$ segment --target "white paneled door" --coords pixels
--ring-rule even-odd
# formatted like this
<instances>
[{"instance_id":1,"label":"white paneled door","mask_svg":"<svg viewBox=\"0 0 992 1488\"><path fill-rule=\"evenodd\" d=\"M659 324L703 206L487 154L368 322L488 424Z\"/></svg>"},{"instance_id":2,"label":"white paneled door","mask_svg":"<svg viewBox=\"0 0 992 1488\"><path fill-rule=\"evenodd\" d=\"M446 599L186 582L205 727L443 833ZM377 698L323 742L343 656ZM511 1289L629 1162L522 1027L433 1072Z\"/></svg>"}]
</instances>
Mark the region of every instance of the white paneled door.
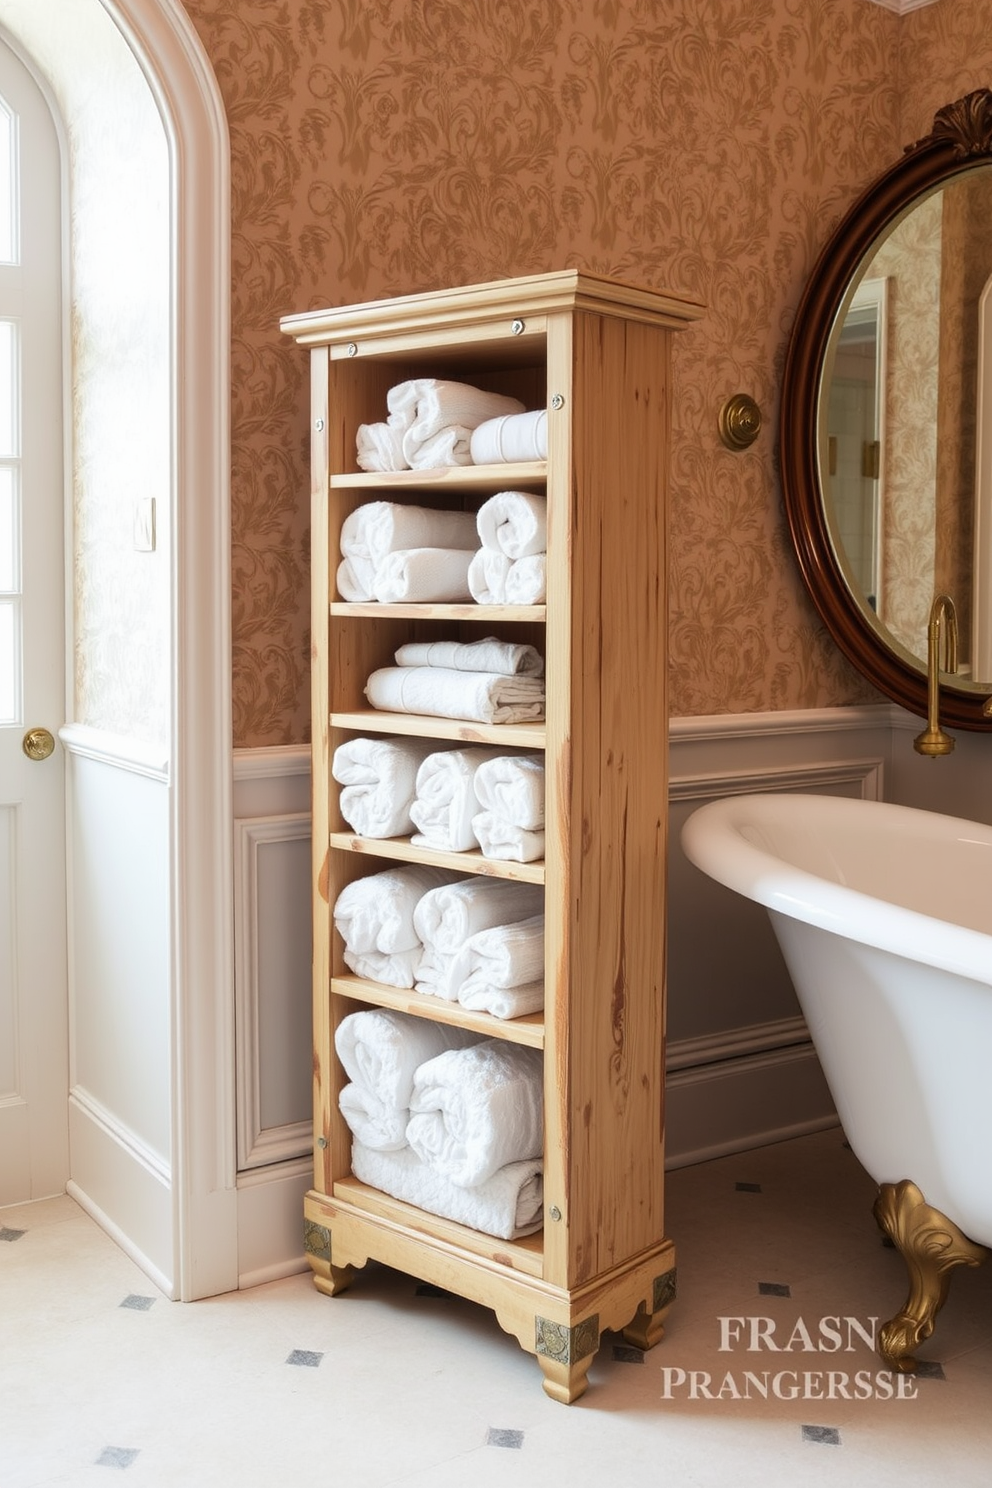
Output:
<instances>
[{"instance_id":1,"label":"white paneled door","mask_svg":"<svg viewBox=\"0 0 992 1488\"><path fill-rule=\"evenodd\" d=\"M67 1034L64 763L58 735L65 711L65 590L61 318L62 286L60 152L58 136L45 99L20 61L0 42L0 1206L62 1192L68 1175L67 1122Z\"/></svg>"}]
</instances>

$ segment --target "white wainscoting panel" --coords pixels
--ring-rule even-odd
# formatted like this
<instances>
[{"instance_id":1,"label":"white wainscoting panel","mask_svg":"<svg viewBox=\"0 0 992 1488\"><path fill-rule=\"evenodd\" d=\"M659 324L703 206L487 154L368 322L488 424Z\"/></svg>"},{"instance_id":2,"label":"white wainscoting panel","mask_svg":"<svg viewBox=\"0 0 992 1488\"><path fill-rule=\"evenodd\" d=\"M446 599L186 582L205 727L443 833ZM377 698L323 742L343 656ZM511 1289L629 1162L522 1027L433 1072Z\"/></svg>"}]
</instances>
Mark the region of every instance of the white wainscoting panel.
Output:
<instances>
[{"instance_id":1,"label":"white wainscoting panel","mask_svg":"<svg viewBox=\"0 0 992 1488\"><path fill-rule=\"evenodd\" d=\"M760 791L797 791L882 799L892 736L890 710L886 707L769 713L672 720L670 736L670 795L668 917L668 1022L666 1144L668 1166L681 1166L836 1124L836 1113L765 910L700 873L681 853L680 828L694 809L717 797Z\"/></svg>"},{"instance_id":2,"label":"white wainscoting panel","mask_svg":"<svg viewBox=\"0 0 992 1488\"><path fill-rule=\"evenodd\" d=\"M262 1283L306 1268L303 1246L303 1197L312 1180L312 1071L309 750L304 746L234 751L235 904L235 983L237 1050L238 1209L238 1269L241 1288Z\"/></svg>"}]
</instances>

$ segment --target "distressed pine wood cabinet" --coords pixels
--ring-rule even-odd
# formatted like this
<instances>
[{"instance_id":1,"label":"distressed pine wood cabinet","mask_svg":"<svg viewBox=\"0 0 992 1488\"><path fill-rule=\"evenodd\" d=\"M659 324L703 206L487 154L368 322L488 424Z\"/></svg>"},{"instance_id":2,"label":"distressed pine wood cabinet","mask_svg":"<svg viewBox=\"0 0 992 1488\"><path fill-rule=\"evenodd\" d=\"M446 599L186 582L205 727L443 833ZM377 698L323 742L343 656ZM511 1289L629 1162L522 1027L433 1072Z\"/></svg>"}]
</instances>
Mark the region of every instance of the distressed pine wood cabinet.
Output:
<instances>
[{"instance_id":1,"label":"distressed pine wood cabinet","mask_svg":"<svg viewBox=\"0 0 992 1488\"><path fill-rule=\"evenodd\" d=\"M578 271L561 272L288 317L282 328L310 351L312 452L314 975L314 1184L306 1200L307 1251L318 1289L334 1295L372 1258L487 1306L540 1364L547 1393L567 1403L581 1395L604 1328L646 1349L657 1341L674 1292L675 1260L664 1217L665 856L667 823L666 518L672 333L701 313L699 306ZM350 1171L350 1135L336 1104L344 1076L334 1052L334 1028L345 1014L369 1005L395 1008L542 1048L545 1088L544 1227L521 1241L498 1240L412 1207L358 1182ZM361 980L346 972L331 916L336 895L351 878L412 860L543 883L546 909L546 1004L544 1012L506 1022L443 1001ZM435 854L401 840L361 840L342 822L328 765L340 740L374 731L546 751L546 860L526 865L488 861L475 854ZM490 495L507 488L547 492L547 604L527 606L354 604L335 596L339 529L348 512L373 498L476 509ZM356 426L385 418L387 389L408 377L448 378L518 396L527 408L548 407L547 461L378 475L357 470ZM478 639L491 634L535 644L546 658L547 708L544 724L493 726L369 711L362 693L367 677L409 639Z\"/></svg>"}]
</instances>

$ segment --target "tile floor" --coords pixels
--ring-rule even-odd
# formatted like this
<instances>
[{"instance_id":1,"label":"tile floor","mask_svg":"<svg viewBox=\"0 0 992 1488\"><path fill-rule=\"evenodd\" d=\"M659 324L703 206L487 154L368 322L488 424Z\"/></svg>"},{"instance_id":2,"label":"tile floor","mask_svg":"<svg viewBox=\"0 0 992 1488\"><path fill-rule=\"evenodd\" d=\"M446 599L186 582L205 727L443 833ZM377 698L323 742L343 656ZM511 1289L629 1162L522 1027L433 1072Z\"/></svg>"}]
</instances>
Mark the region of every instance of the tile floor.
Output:
<instances>
[{"instance_id":1,"label":"tile floor","mask_svg":"<svg viewBox=\"0 0 992 1488\"><path fill-rule=\"evenodd\" d=\"M935 1335L921 1351L927 1373L908 1382L908 1398L887 1397L881 1362L853 1331L853 1352L750 1351L748 1328L729 1351L720 1352L720 1317L771 1318L776 1342L818 1338L821 1317L889 1318L905 1298L904 1268L871 1220L872 1185L836 1129L668 1174L669 1229L679 1251L679 1293L663 1341L645 1356L606 1334L583 1399L567 1408L544 1396L539 1369L483 1310L374 1265L339 1299L319 1296L307 1274L191 1305L171 1304L69 1198L0 1211L0 1485L4 1488L54 1488L122 1481L129 1488L266 1488L299 1483L348 1488L543 1488L551 1478L578 1488L629 1479L652 1485L842 1485L846 1488L986 1487L992 1480L992 1265L956 1274ZM797 1398L760 1398L746 1376L767 1373L785 1396L795 1373L811 1375ZM851 1399L829 1397L828 1371L846 1374Z\"/></svg>"}]
</instances>

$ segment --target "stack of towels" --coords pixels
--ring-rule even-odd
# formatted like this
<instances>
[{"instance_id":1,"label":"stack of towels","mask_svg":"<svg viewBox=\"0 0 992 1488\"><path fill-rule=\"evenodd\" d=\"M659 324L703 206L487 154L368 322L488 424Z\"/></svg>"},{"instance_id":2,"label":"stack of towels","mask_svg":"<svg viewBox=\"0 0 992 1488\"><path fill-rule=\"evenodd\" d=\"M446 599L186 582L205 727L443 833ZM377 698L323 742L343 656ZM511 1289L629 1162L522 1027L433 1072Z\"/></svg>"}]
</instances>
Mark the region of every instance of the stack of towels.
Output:
<instances>
[{"instance_id":1,"label":"stack of towels","mask_svg":"<svg viewBox=\"0 0 992 1488\"><path fill-rule=\"evenodd\" d=\"M380 839L410 835L413 845L443 852L478 850L493 860L531 862L544 857L544 762L542 754L508 755L495 748L480 746L437 748L437 741L398 736L360 737L339 744L332 758L331 776L340 784L339 803L343 819L357 835Z\"/></svg>"},{"instance_id":2,"label":"stack of towels","mask_svg":"<svg viewBox=\"0 0 992 1488\"><path fill-rule=\"evenodd\" d=\"M543 892L538 886L488 878L463 878L453 872L424 865L403 865L357 879L343 887L333 908L334 924L344 943L344 962L356 975L383 984L433 995L500 1018L513 1018L537 1011L544 1005L544 937Z\"/></svg>"},{"instance_id":3,"label":"stack of towels","mask_svg":"<svg viewBox=\"0 0 992 1488\"><path fill-rule=\"evenodd\" d=\"M456 642L402 645L395 654L396 666L375 670L366 683L365 694L373 709L434 716L494 724L543 720L546 701L542 659L533 647L490 639L462 645Z\"/></svg>"},{"instance_id":4,"label":"stack of towels","mask_svg":"<svg viewBox=\"0 0 992 1488\"><path fill-rule=\"evenodd\" d=\"M475 521L481 547L472 557L467 572L467 579L473 599L482 604L538 604L546 601L547 501L544 495L504 490L483 503Z\"/></svg>"},{"instance_id":5,"label":"stack of towels","mask_svg":"<svg viewBox=\"0 0 992 1488\"><path fill-rule=\"evenodd\" d=\"M471 437L479 425L499 417L524 413L524 404L515 398L485 391L464 383L430 378L406 380L390 389L386 396L387 419L383 422L360 425L357 432L357 462L361 470L389 473L409 469L423 469L472 464Z\"/></svg>"},{"instance_id":6,"label":"stack of towels","mask_svg":"<svg viewBox=\"0 0 992 1488\"><path fill-rule=\"evenodd\" d=\"M352 1169L359 1180L438 1215L507 1240L540 1228L543 1199L543 1060L538 1050L480 1036L392 1010L370 1009L348 1015L338 1026L334 1041L348 1080L339 1097L341 1111L353 1134Z\"/></svg>"},{"instance_id":7,"label":"stack of towels","mask_svg":"<svg viewBox=\"0 0 992 1488\"><path fill-rule=\"evenodd\" d=\"M472 600L467 574L478 539L474 514L376 500L360 506L345 519L340 534L341 561L337 571L337 586L340 596L348 602L413 603L454 603Z\"/></svg>"},{"instance_id":8,"label":"stack of towels","mask_svg":"<svg viewBox=\"0 0 992 1488\"><path fill-rule=\"evenodd\" d=\"M424 949L415 969L415 988L422 994L438 997L503 1018L514 1018L540 1009L544 1003L544 916L543 889L538 885L485 877L469 877L435 887L426 892L413 910L413 926Z\"/></svg>"}]
</instances>

